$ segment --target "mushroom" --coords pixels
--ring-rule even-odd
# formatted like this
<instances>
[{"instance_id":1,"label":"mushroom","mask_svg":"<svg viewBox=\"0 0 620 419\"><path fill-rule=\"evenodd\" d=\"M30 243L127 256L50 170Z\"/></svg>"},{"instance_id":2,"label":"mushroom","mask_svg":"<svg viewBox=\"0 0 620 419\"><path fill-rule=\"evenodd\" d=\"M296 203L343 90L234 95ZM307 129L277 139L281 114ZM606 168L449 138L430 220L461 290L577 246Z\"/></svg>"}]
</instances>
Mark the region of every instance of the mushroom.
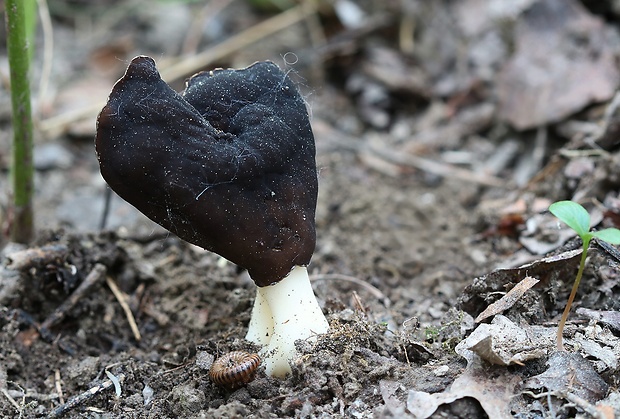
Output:
<instances>
[{"instance_id":1,"label":"mushroom","mask_svg":"<svg viewBox=\"0 0 620 419\"><path fill-rule=\"evenodd\" d=\"M246 339L264 346L261 355L269 375L282 377L291 371L289 362L296 356L294 341L327 332L328 324L312 291L306 267L310 262L315 246L315 211L318 188L314 140L304 100L290 78L272 62L259 62L242 70L222 69L196 74L187 81L185 90L178 94L162 80L152 58L139 56L132 60L124 75L115 85L97 121L96 150L102 176L115 192L155 222L187 241L216 253L246 269L258 288Z\"/></svg>"}]
</instances>

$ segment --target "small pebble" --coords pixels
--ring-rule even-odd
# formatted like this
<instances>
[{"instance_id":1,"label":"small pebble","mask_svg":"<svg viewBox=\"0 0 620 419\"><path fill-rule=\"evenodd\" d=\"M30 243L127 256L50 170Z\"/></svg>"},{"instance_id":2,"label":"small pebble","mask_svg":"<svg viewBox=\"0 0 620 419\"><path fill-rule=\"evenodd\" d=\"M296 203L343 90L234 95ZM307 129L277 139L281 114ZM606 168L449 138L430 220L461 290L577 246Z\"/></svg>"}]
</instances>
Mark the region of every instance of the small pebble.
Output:
<instances>
[{"instance_id":1,"label":"small pebble","mask_svg":"<svg viewBox=\"0 0 620 419\"><path fill-rule=\"evenodd\" d=\"M439 367L434 370L433 371L433 372L436 376L441 377L445 376L448 372L450 368L448 366L444 365Z\"/></svg>"}]
</instances>

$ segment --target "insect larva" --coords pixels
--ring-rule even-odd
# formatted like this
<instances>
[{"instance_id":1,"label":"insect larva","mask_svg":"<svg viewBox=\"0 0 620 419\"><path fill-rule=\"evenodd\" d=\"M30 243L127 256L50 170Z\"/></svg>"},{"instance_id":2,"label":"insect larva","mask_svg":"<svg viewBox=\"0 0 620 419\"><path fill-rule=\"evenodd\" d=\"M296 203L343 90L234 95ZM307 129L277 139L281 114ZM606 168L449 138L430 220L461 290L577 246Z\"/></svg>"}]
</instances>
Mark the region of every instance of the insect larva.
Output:
<instances>
[{"instance_id":1,"label":"insect larva","mask_svg":"<svg viewBox=\"0 0 620 419\"><path fill-rule=\"evenodd\" d=\"M236 388L248 383L253 379L259 365L261 361L259 355L254 353L252 354L241 351L233 351L217 359L212 365L209 371L209 376L214 383L230 388Z\"/></svg>"}]
</instances>

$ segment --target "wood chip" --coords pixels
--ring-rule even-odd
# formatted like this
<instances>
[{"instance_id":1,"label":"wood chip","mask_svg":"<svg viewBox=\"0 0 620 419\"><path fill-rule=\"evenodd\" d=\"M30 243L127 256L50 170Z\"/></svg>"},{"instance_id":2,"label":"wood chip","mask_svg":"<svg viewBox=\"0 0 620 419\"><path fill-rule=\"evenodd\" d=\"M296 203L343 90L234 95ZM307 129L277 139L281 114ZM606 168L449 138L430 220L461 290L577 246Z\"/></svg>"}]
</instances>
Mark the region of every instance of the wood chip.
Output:
<instances>
[{"instance_id":1,"label":"wood chip","mask_svg":"<svg viewBox=\"0 0 620 419\"><path fill-rule=\"evenodd\" d=\"M497 301L491 304L481 313L476 317L475 322L478 323L487 318L503 312L504 311L512 307L525 293L528 290L538 283L538 279L528 276L526 276L523 280L518 283L507 293Z\"/></svg>"}]
</instances>

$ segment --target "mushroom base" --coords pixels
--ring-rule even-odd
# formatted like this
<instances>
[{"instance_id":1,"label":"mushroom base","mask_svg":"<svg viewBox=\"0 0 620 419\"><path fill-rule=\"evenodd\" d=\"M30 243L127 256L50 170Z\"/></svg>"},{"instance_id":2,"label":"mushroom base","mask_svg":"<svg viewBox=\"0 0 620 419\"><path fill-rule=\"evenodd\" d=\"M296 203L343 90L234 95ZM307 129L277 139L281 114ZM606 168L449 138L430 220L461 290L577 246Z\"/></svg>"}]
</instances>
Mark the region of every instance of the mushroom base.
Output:
<instances>
[{"instance_id":1,"label":"mushroom base","mask_svg":"<svg viewBox=\"0 0 620 419\"><path fill-rule=\"evenodd\" d=\"M289 275L276 284L258 288L246 339L264 347L260 352L268 375L282 378L292 371L289 362L296 357L295 341L299 339L306 339L319 334L327 332L329 325L319 306L311 286L306 267L296 266Z\"/></svg>"}]
</instances>

